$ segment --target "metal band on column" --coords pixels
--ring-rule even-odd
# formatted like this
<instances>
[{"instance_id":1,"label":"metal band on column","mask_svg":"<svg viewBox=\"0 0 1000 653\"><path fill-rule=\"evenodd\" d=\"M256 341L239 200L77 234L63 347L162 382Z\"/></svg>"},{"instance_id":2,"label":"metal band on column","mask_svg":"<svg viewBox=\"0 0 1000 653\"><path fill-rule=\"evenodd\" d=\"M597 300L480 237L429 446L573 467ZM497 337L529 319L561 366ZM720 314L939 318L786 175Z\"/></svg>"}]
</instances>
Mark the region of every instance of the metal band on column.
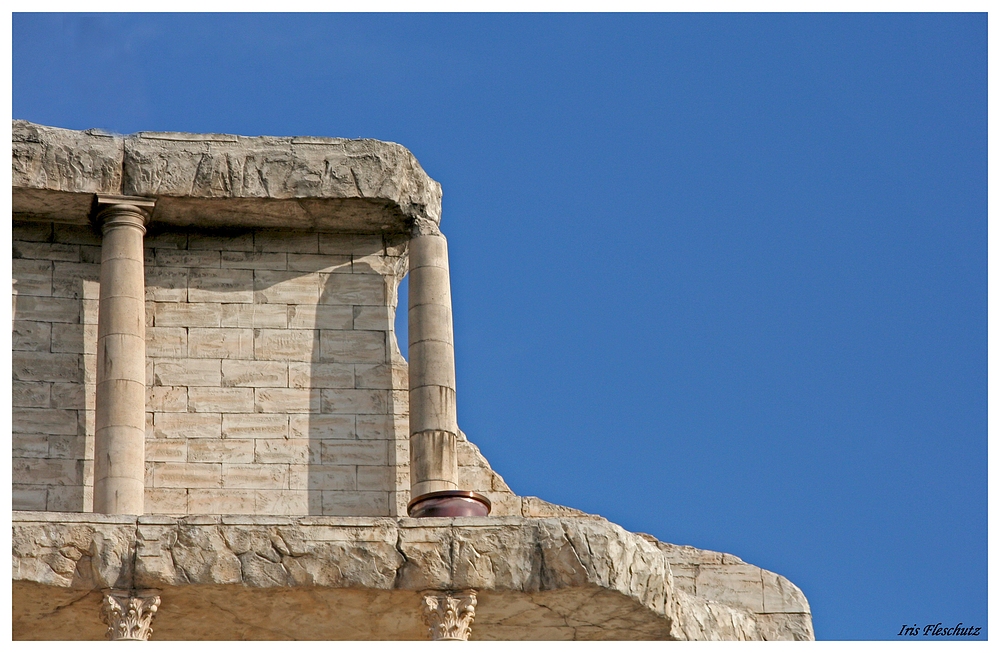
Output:
<instances>
[{"instance_id":1,"label":"metal band on column","mask_svg":"<svg viewBox=\"0 0 1000 653\"><path fill-rule=\"evenodd\" d=\"M94 483L94 513L143 515L145 462L144 455L145 429L145 320L143 235L155 202L141 198L110 197L98 196L96 220L103 234L98 325Z\"/></svg>"},{"instance_id":2,"label":"metal band on column","mask_svg":"<svg viewBox=\"0 0 1000 653\"><path fill-rule=\"evenodd\" d=\"M460 490L458 484L457 442L458 438L453 329L447 244L445 237L434 227L424 226L423 233L418 229L409 242L409 296L408 319L410 413L410 455L411 499L408 509L409 516L486 516L491 504L485 497L472 492Z\"/></svg>"}]
</instances>

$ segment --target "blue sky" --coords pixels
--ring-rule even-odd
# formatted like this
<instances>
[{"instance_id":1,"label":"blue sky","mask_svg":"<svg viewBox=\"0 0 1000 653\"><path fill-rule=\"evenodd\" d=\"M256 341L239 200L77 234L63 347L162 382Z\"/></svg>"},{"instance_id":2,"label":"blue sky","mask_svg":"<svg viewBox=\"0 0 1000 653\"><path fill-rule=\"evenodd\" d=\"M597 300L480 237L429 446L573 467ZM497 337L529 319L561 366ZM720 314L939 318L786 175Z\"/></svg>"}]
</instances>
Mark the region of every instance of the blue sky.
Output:
<instances>
[{"instance_id":1,"label":"blue sky","mask_svg":"<svg viewBox=\"0 0 1000 653\"><path fill-rule=\"evenodd\" d=\"M13 117L66 128L371 137L405 144L444 189L443 231L450 237L460 424L515 491L593 512L666 541L728 552L789 577L810 599L818 639L895 639L902 625L965 622L987 630L987 22L985 14L347 15L13 15Z\"/></svg>"}]
</instances>

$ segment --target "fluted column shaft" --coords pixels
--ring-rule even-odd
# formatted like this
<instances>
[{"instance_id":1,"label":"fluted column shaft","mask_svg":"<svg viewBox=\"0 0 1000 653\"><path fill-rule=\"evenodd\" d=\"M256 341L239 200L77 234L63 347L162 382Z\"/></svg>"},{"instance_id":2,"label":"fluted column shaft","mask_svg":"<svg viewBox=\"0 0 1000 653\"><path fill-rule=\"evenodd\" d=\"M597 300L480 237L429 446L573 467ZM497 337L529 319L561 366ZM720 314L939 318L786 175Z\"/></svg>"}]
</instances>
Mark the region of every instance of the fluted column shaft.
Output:
<instances>
[{"instance_id":1,"label":"fluted column shaft","mask_svg":"<svg viewBox=\"0 0 1000 653\"><path fill-rule=\"evenodd\" d=\"M97 221L103 232L98 323L94 487L94 513L142 515L144 511L145 373L145 322L143 238L152 203L148 202L99 198Z\"/></svg>"},{"instance_id":2,"label":"fluted column shaft","mask_svg":"<svg viewBox=\"0 0 1000 653\"><path fill-rule=\"evenodd\" d=\"M447 242L443 234L417 235L411 239L409 245L409 296L408 319L410 416L410 452L411 498L433 492L458 489L456 390L453 329Z\"/></svg>"}]
</instances>

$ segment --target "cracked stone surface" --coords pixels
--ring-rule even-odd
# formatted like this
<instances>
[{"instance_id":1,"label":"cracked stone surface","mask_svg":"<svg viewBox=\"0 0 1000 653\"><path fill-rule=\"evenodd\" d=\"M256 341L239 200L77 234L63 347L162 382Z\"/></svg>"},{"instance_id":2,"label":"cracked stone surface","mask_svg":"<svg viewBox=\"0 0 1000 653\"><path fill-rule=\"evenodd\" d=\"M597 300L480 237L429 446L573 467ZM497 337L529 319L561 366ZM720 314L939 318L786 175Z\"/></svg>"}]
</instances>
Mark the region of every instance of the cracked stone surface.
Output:
<instances>
[{"instance_id":1,"label":"cracked stone surface","mask_svg":"<svg viewBox=\"0 0 1000 653\"><path fill-rule=\"evenodd\" d=\"M13 212L18 219L40 218L78 223L87 216L94 193L158 198L152 220L166 224L207 227L243 226L338 230L362 232L405 231L414 221L438 225L441 217L441 186L424 172L414 156L401 145L368 139L250 136L149 132L124 136L104 133L97 130L75 131L14 120L12 124L12 158Z\"/></svg>"},{"instance_id":2,"label":"cracked stone surface","mask_svg":"<svg viewBox=\"0 0 1000 653\"><path fill-rule=\"evenodd\" d=\"M105 628L98 616L103 589L156 589L163 599L154 624L154 639L427 639L419 607L421 591L477 589L478 603L473 640L616 639L814 639L809 606L801 591L785 578L726 554L663 543L651 536L630 533L597 516L514 493L461 431L457 451L460 484L489 497L494 507L490 518L437 519L255 516L117 517L89 513L15 512L13 520L13 634L15 639L104 639ZM96 193L156 197L153 221L181 227L251 227L381 233L436 233L441 214L441 190L404 147L370 140L146 133L128 136L67 130L14 121L12 127L12 200L15 219L85 224Z\"/></svg>"},{"instance_id":3,"label":"cracked stone surface","mask_svg":"<svg viewBox=\"0 0 1000 653\"><path fill-rule=\"evenodd\" d=\"M751 611L749 598L727 603L706 598L696 583L693 592L680 589L672 571L672 560L687 560L686 564L713 566L716 554L662 544L649 536L630 533L599 517L503 517L443 519L215 516L167 517L104 517L92 514L15 512L13 522L13 635L15 639L102 639L104 630L96 616L103 588L159 589L162 602L154 625L155 639L426 639L418 599L424 590L478 589L479 599L472 640L557 639L812 639L808 605L793 584L774 574L761 581L761 600L774 612ZM744 588L747 573L770 574L730 556L720 567L731 567L738 587ZM703 592L721 595L724 575L716 572Z\"/></svg>"}]
</instances>

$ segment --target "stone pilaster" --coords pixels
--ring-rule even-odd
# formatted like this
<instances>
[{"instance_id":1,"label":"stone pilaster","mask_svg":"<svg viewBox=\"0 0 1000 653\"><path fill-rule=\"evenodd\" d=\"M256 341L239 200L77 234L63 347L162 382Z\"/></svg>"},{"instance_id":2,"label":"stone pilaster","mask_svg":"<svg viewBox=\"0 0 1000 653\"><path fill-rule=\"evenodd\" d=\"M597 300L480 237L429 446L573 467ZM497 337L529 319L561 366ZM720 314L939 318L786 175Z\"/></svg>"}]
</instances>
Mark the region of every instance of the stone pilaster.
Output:
<instances>
[{"instance_id":1,"label":"stone pilaster","mask_svg":"<svg viewBox=\"0 0 1000 653\"><path fill-rule=\"evenodd\" d=\"M451 592L429 592L424 594L422 598L423 616L424 622L428 626L430 639L434 641L467 641L471 634L471 626L475 616L475 609L477 604L476 591L470 590Z\"/></svg>"},{"instance_id":2,"label":"stone pilaster","mask_svg":"<svg viewBox=\"0 0 1000 653\"><path fill-rule=\"evenodd\" d=\"M107 636L110 641L147 641L152 633L151 623L160 604L160 598L157 593L148 591L106 590L101 608L101 618L108 626Z\"/></svg>"},{"instance_id":3,"label":"stone pilaster","mask_svg":"<svg viewBox=\"0 0 1000 653\"><path fill-rule=\"evenodd\" d=\"M95 433L94 493L94 513L143 515L145 462L145 316L143 239L154 201L137 198L98 196L96 220L103 234L98 325Z\"/></svg>"}]
</instances>

